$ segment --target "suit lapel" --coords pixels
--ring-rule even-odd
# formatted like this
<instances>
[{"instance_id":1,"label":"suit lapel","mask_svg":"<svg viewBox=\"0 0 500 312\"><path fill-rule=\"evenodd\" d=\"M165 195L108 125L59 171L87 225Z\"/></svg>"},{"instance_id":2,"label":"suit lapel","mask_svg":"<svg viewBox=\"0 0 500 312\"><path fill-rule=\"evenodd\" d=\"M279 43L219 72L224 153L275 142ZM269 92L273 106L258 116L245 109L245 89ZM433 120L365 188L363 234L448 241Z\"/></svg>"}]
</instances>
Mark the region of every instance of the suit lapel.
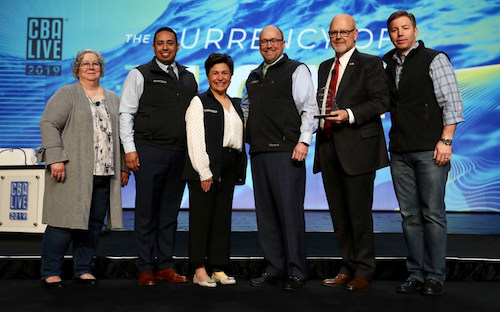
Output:
<instances>
[{"instance_id":1,"label":"suit lapel","mask_svg":"<svg viewBox=\"0 0 500 312\"><path fill-rule=\"evenodd\" d=\"M346 68L343 75L337 91L336 97L337 99L341 98L342 95L345 89L347 88L350 83L350 81L357 65L358 57L358 53L360 53L356 49L347 63Z\"/></svg>"}]
</instances>

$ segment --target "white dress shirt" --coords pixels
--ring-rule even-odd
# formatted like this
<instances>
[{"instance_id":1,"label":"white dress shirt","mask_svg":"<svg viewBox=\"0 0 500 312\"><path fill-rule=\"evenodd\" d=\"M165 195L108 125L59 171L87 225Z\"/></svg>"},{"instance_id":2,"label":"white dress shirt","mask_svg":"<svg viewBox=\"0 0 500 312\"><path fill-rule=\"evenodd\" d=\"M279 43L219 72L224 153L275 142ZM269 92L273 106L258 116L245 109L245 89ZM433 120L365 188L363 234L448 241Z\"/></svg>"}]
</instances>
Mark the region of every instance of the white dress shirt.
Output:
<instances>
[{"instance_id":1,"label":"white dress shirt","mask_svg":"<svg viewBox=\"0 0 500 312\"><path fill-rule=\"evenodd\" d=\"M198 173L200 177L200 181L206 180L213 176L210 167L209 157L206 151L204 119L204 109L201 101L199 97L195 96L191 101L190 105L187 110L185 118L186 122L187 142L188 153L193 167ZM243 143L243 124L240 117L231 103L229 111L223 108L224 116L224 124L223 147L229 147L241 151Z\"/></svg>"},{"instance_id":2,"label":"white dress shirt","mask_svg":"<svg viewBox=\"0 0 500 312\"><path fill-rule=\"evenodd\" d=\"M134 119L139 107L139 99L141 98L144 88L144 78L141 72L137 68L133 68L128 74L123 84L119 109L120 117L120 137L125 153L133 152L136 151L134 140ZM169 65L166 65L155 59L156 62L161 69L167 73L167 69ZM179 77L178 68L175 61L169 66L172 66L173 70L177 77Z\"/></svg>"},{"instance_id":3,"label":"white dress shirt","mask_svg":"<svg viewBox=\"0 0 500 312\"><path fill-rule=\"evenodd\" d=\"M336 94L346 68L351 57L355 49L354 47L342 55L339 59L339 69L337 82L335 90L335 94ZM330 69L329 74L325 86L325 90L328 90L332 76L332 72L335 66L337 58L335 58ZM355 121L354 115L351 109L347 108L346 110L349 116L348 120L350 124L353 124ZM321 114L325 114L326 110L326 103L327 97L324 95L323 100L321 107ZM323 129L325 119L321 119L320 125Z\"/></svg>"}]
</instances>

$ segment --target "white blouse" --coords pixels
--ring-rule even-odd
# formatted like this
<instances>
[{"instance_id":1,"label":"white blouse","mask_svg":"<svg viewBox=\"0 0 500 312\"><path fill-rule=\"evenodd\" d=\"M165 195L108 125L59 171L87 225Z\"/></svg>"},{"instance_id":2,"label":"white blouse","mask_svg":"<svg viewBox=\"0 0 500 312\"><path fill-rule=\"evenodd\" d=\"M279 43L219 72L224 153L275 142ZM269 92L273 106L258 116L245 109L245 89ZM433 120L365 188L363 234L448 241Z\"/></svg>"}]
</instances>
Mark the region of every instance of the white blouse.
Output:
<instances>
[{"instance_id":1,"label":"white blouse","mask_svg":"<svg viewBox=\"0 0 500 312\"><path fill-rule=\"evenodd\" d=\"M109 113L106 108L107 104L105 98L98 102L95 102L87 96L91 109L93 120L94 131L93 135L94 143L94 166L93 175L100 176L111 176L115 174L114 169L114 163L113 159L114 155L113 150L112 125Z\"/></svg>"},{"instance_id":2,"label":"white blouse","mask_svg":"<svg viewBox=\"0 0 500 312\"><path fill-rule=\"evenodd\" d=\"M209 157L206 151L204 119L204 111L202 103L199 97L195 96L192 100L186 112L185 121L186 119L187 142L188 154L194 169L199 173L200 181L206 180L213 176L210 167ZM224 114L224 124L223 147L233 148L240 151L242 150L243 124L241 119L232 104L229 111L223 108Z\"/></svg>"}]
</instances>

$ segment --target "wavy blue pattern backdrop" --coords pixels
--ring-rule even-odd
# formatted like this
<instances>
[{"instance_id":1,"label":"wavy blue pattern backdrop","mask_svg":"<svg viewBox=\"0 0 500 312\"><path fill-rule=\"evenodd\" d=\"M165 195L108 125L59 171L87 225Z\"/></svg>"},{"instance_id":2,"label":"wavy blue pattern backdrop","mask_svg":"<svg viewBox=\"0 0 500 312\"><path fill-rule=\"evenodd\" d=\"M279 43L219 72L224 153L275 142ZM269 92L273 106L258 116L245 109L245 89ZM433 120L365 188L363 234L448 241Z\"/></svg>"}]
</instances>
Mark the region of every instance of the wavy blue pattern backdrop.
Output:
<instances>
[{"instance_id":1,"label":"wavy blue pattern backdrop","mask_svg":"<svg viewBox=\"0 0 500 312\"><path fill-rule=\"evenodd\" d=\"M203 66L206 57L212 52L228 53L233 57L236 69L229 92L233 96L241 96L248 73L262 61L257 42L259 30L269 24L277 25L283 30L287 44L286 52L290 57L308 64L316 84L317 67L324 60L333 56L327 34L330 21L335 14L346 13L355 16L360 34L356 45L360 51L381 56L392 48L385 26L386 19L395 10L404 9L416 14L419 37L429 47L444 51L449 55L456 70L464 102L465 123L459 125L456 132L452 165L446 196L447 211L500 211L500 131L497 125L500 118L500 1L427 0L399 1L392 0L288 1L271 0L253 1L152 0L144 1L128 0L76 1L2 0L0 11L0 128L0 148L35 148L41 145L38 123L47 99L62 85L75 82L70 69L77 51L86 48L101 50L106 60L106 76L100 80L102 85L120 94L123 81L131 68L149 61L153 55L151 46L153 33L160 27L169 26L177 30L181 46L177 59L181 64L188 65L199 81L200 92L208 88ZM393 210L399 207L394 195L389 168L377 171L374 209ZM305 207L309 209L328 209L320 176L312 174L312 156L307 159L307 191ZM254 208L251 177L245 186L236 188L234 208ZM134 179L124 190L124 207L134 207ZM382 118L386 134L390 127L390 119L388 113ZM185 195L183 207L189 206Z\"/></svg>"}]
</instances>

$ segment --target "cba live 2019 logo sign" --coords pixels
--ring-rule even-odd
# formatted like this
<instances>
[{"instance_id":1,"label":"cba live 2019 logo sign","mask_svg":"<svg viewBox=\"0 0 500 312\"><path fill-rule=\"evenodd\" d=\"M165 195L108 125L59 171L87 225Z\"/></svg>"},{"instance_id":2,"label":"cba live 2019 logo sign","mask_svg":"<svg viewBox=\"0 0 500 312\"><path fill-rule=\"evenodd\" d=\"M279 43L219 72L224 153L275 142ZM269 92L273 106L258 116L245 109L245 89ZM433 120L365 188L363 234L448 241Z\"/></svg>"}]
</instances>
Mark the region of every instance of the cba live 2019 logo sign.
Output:
<instances>
[{"instance_id":1,"label":"cba live 2019 logo sign","mask_svg":"<svg viewBox=\"0 0 500 312\"><path fill-rule=\"evenodd\" d=\"M29 182L25 181L12 181L11 184L10 200L10 204L9 219L14 220L24 221L28 220L28 213L27 215L28 208L29 186Z\"/></svg>"},{"instance_id":2,"label":"cba live 2019 logo sign","mask_svg":"<svg viewBox=\"0 0 500 312\"><path fill-rule=\"evenodd\" d=\"M27 27L27 45L26 60L62 60L63 29L63 18L41 18L29 17ZM43 64L26 64L26 75L56 76L61 75L61 65Z\"/></svg>"}]
</instances>

